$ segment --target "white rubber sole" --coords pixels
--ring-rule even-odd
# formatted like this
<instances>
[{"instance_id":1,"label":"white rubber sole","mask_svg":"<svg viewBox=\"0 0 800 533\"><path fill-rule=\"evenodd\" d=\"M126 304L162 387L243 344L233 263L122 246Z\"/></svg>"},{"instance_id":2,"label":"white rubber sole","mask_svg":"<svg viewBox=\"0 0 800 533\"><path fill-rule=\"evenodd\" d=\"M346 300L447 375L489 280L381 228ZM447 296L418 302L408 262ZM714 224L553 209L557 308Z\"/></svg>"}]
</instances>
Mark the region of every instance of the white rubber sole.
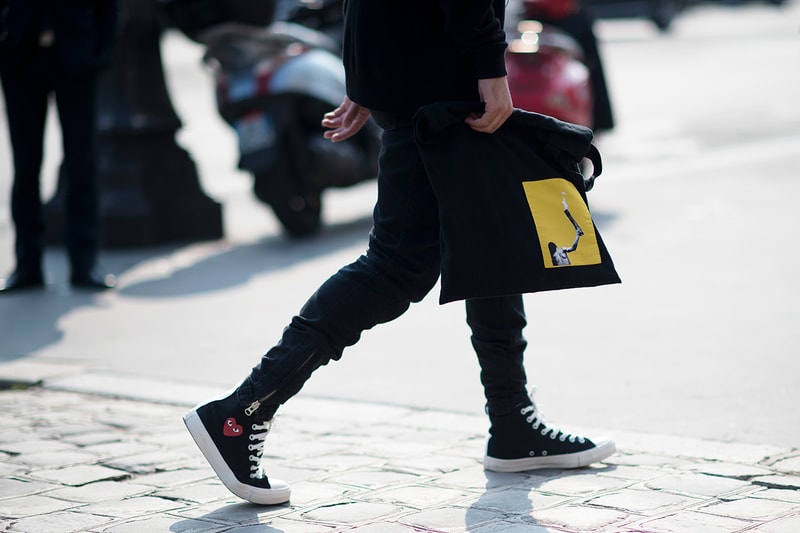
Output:
<instances>
[{"instance_id":1,"label":"white rubber sole","mask_svg":"<svg viewBox=\"0 0 800 533\"><path fill-rule=\"evenodd\" d=\"M499 472L521 472L538 469L551 468L571 469L584 467L607 458L616 452L616 447L613 441L606 439L600 439L595 442L595 447L581 452L566 454L515 459L499 459L485 455L484 460L484 470Z\"/></svg>"},{"instance_id":2,"label":"white rubber sole","mask_svg":"<svg viewBox=\"0 0 800 533\"><path fill-rule=\"evenodd\" d=\"M195 409L183 415L183 420L190 434L210 465L225 487L235 495L249 502L262 505L275 505L289 502L291 490L286 482L276 479L269 478L271 489L254 487L240 482L227 465L206 429Z\"/></svg>"}]
</instances>

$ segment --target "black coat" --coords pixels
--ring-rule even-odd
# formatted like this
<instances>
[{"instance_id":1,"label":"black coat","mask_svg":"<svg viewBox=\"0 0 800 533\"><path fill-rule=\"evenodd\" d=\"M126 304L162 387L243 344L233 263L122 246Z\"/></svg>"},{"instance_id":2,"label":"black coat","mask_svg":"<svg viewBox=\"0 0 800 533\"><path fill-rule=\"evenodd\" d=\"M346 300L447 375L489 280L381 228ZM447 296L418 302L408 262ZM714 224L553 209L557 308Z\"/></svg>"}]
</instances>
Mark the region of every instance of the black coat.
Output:
<instances>
[{"instance_id":1,"label":"black coat","mask_svg":"<svg viewBox=\"0 0 800 533\"><path fill-rule=\"evenodd\" d=\"M106 66L110 63L117 22L117 0L0 0L0 66L13 69L27 64L34 59L43 46L52 46L55 52L59 68L68 73L92 72Z\"/></svg>"},{"instance_id":2,"label":"black coat","mask_svg":"<svg viewBox=\"0 0 800 533\"><path fill-rule=\"evenodd\" d=\"M347 94L355 102L370 109L409 117L421 106L439 101L458 100L480 101L476 79L506 76L504 54L507 46L503 29L505 0L346 0L343 60L347 75Z\"/></svg>"}]
</instances>

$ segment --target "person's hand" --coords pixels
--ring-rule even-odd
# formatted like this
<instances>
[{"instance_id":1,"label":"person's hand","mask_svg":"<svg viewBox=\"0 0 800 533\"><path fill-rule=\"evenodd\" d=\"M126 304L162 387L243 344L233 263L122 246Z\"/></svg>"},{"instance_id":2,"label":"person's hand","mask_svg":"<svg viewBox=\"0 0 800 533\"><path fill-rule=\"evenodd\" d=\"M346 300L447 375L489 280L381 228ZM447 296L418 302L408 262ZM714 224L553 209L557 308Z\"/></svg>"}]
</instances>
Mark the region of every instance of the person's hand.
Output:
<instances>
[{"instance_id":1,"label":"person's hand","mask_svg":"<svg viewBox=\"0 0 800 533\"><path fill-rule=\"evenodd\" d=\"M484 113L472 113L465 121L472 129L485 133L494 133L509 117L514 109L508 85L507 77L503 77L478 80L478 88L481 99L485 105Z\"/></svg>"},{"instance_id":2,"label":"person's hand","mask_svg":"<svg viewBox=\"0 0 800 533\"><path fill-rule=\"evenodd\" d=\"M321 123L323 127L330 129L323 134L325 138L335 142L343 141L353 136L360 130L370 117L370 111L356 103L345 97L341 105L334 110L325 114Z\"/></svg>"}]
</instances>

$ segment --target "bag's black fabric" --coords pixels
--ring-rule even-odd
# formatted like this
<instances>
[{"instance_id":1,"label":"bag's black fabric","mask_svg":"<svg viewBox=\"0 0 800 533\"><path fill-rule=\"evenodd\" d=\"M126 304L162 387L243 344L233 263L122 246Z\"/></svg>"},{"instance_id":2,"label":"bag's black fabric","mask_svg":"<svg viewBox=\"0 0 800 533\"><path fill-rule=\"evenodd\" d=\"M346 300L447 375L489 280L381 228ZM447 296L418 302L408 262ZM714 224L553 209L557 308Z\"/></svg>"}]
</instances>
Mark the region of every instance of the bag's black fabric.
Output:
<instances>
[{"instance_id":1,"label":"bag's black fabric","mask_svg":"<svg viewBox=\"0 0 800 533\"><path fill-rule=\"evenodd\" d=\"M454 102L433 104L420 109L412 120L416 142L440 206L442 261L440 303L464 299L619 283L620 279L589 211L586 193L601 170L600 156L592 142L593 135L590 129L536 113L516 109L500 130L490 135L474 131L463 122L466 116L476 108L473 103ZM593 161L594 175L586 180L580 172L580 163L586 156Z\"/></svg>"}]
</instances>

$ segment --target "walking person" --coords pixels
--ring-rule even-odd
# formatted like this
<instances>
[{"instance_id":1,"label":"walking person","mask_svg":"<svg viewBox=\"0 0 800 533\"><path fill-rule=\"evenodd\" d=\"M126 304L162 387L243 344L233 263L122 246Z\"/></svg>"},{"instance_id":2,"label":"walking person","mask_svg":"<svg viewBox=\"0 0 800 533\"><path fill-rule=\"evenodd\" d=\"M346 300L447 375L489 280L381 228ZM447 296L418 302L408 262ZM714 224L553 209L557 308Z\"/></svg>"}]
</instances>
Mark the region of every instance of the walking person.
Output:
<instances>
[{"instance_id":1,"label":"walking person","mask_svg":"<svg viewBox=\"0 0 800 533\"><path fill-rule=\"evenodd\" d=\"M71 269L70 281L73 286L85 289L102 290L114 286L113 276L102 275L97 269L99 243L98 200L94 139L96 95L98 71L110 63L117 21L117 0L0 0L0 73L13 155L14 175L11 197L11 210L15 231L16 268L7 280L0 282L0 290L9 291L42 287L45 282L42 270L44 246L44 219L40 183L46 117L50 96L54 95L61 127L66 178L65 185L65 241Z\"/></svg>"},{"instance_id":2,"label":"walking person","mask_svg":"<svg viewBox=\"0 0 800 533\"><path fill-rule=\"evenodd\" d=\"M336 143L351 137L372 116L383 129L378 179L378 195L367 252L324 282L286 327L279 342L266 353L241 384L223 396L198 405L183 417L189 432L225 486L240 498L259 504L279 504L288 501L291 490L286 483L266 476L261 460L270 423L279 407L297 393L315 370L342 355L345 348L356 343L363 331L397 318L435 286L441 269L438 205L416 147L411 127L411 115L423 105L443 101L483 101L486 111L466 118L467 126L490 136L512 113L504 60L506 44L502 27L505 0L405 0L401 1L345 0L344 62L347 76L347 96L341 106L323 118L327 138ZM612 440L592 440L565 432L546 423L527 392L523 356L527 344L522 334L526 321L521 295L466 300L466 316L479 362L491 426L484 464L486 469L513 472L547 467L574 468L602 460L616 451Z\"/></svg>"}]
</instances>

